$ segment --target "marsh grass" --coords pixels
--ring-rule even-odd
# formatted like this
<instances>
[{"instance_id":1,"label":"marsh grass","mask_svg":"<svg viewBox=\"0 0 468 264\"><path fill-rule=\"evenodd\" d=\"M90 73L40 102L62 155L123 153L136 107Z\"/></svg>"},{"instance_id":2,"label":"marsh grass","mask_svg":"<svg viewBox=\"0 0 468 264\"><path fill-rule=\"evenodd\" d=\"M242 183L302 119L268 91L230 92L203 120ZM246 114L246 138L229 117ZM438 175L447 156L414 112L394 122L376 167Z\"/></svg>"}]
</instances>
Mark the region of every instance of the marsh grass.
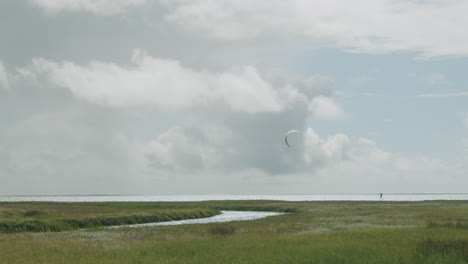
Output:
<instances>
[{"instance_id":1,"label":"marsh grass","mask_svg":"<svg viewBox=\"0 0 468 264\"><path fill-rule=\"evenodd\" d=\"M39 210L28 210L23 213L23 216L28 217L38 216L47 214L47 212Z\"/></svg>"},{"instance_id":2,"label":"marsh grass","mask_svg":"<svg viewBox=\"0 0 468 264\"><path fill-rule=\"evenodd\" d=\"M208 233L212 235L219 236L224 236L233 235L237 230L236 226L230 224L222 223L220 224L213 224L208 226Z\"/></svg>"},{"instance_id":3,"label":"marsh grass","mask_svg":"<svg viewBox=\"0 0 468 264\"><path fill-rule=\"evenodd\" d=\"M446 221L440 222L434 221L430 221L427 223L427 227L430 228L442 228L440 227L447 228L464 229L468 229L468 220L448 220Z\"/></svg>"},{"instance_id":4,"label":"marsh grass","mask_svg":"<svg viewBox=\"0 0 468 264\"><path fill-rule=\"evenodd\" d=\"M219 214L220 212L214 209L206 208L185 208L181 207L169 208L163 208L146 204L137 204L133 207L127 203L122 204L114 203L95 204L91 203L84 204L42 203L4 203L0 205L1 212L0 219L0 233L31 232L55 232L87 228L91 228L155 222L190 219L209 217Z\"/></svg>"},{"instance_id":5,"label":"marsh grass","mask_svg":"<svg viewBox=\"0 0 468 264\"><path fill-rule=\"evenodd\" d=\"M417 252L422 256L427 258L439 255L441 257L453 259L461 261L468 262L468 239L425 239L417 244Z\"/></svg>"},{"instance_id":6,"label":"marsh grass","mask_svg":"<svg viewBox=\"0 0 468 264\"><path fill-rule=\"evenodd\" d=\"M250 208L262 210L266 208L293 208L296 212L252 221L234 222L220 224L167 226L109 229L90 229L60 232L0 234L0 263L75 263L79 264L100 263L198 263L257 264L296 263L300 264L313 263L335 264L342 263L359 264L363 263L390 264L397 263L420 264L467 263L465 250L468 237L468 228L458 228L468 217L468 201L392 202L293 202L271 201L207 201L203 202L150 203L106 203L76 204L0 205L0 216L3 210L13 210L14 218L34 220L80 219L98 215L109 217L119 217L166 211L181 211L219 208L224 210L228 208L236 210ZM49 213L26 218L20 213L29 210L41 210ZM5 221L13 217L0 219Z\"/></svg>"}]
</instances>

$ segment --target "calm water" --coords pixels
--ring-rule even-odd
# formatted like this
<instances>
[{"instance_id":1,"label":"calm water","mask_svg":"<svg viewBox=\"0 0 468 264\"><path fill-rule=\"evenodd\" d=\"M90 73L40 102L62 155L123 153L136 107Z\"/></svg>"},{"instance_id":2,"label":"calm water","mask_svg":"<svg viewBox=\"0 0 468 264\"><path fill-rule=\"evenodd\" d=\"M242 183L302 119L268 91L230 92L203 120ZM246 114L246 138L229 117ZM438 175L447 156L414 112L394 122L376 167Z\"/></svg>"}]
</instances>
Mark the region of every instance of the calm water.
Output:
<instances>
[{"instance_id":1,"label":"calm water","mask_svg":"<svg viewBox=\"0 0 468 264\"><path fill-rule=\"evenodd\" d=\"M123 196L118 195L112 196L0 196L0 201L5 202L28 201L43 201L66 202L153 202L199 201L218 200L273 200L296 201L413 201L436 200L468 200L468 194L383 194L383 198L380 198L380 194L330 194L328 195L167 195L145 196Z\"/></svg>"},{"instance_id":2,"label":"calm water","mask_svg":"<svg viewBox=\"0 0 468 264\"><path fill-rule=\"evenodd\" d=\"M237 211L221 211L222 214L207 218L193 219L175 221L161 222L153 223L139 224L120 226L114 226L110 228L125 227L134 227L157 226L181 225L190 224L199 224L216 223L236 221L246 221L259 219L264 218L270 216L280 215L285 213L269 212L259 212Z\"/></svg>"}]
</instances>

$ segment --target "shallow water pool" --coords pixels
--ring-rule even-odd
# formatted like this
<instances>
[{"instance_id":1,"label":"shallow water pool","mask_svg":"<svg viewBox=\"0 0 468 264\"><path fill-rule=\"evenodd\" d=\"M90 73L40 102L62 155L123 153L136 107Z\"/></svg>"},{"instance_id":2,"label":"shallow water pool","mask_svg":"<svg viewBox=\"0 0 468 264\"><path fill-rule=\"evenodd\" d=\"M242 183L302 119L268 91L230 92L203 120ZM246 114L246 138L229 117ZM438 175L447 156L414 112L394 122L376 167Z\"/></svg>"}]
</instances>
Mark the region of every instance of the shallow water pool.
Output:
<instances>
[{"instance_id":1,"label":"shallow water pool","mask_svg":"<svg viewBox=\"0 0 468 264\"><path fill-rule=\"evenodd\" d=\"M271 216L281 215L285 213L271 212L265 212L243 211L221 211L221 214L212 217L195 219L180 220L174 221L162 222L139 224L129 225L113 226L109 228L126 227L136 227L159 226L181 225L190 224L199 224L216 223L238 221L246 221L259 219Z\"/></svg>"}]
</instances>

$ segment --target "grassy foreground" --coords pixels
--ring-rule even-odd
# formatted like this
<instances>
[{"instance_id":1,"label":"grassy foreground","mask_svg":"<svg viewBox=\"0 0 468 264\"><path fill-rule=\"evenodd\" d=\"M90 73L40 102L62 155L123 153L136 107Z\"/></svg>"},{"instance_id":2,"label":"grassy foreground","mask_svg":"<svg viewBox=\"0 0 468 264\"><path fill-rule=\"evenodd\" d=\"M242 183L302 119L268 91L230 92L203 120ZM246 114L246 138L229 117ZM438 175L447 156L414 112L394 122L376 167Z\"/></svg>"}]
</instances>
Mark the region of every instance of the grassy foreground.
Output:
<instances>
[{"instance_id":1,"label":"grassy foreground","mask_svg":"<svg viewBox=\"0 0 468 264\"><path fill-rule=\"evenodd\" d=\"M289 211L293 213L252 221L202 225L166 226L135 228L78 230L61 232L28 232L0 234L0 263L468 263L468 201L393 202L292 202L270 201L212 201L192 203L116 203L82 204L6 203L0 204L0 210L25 210L15 217L23 218L26 211L47 210L39 206L61 207L54 213L46 211L59 218L69 217L78 211L76 218L85 217L87 210L72 207L90 206L96 210L92 214L113 215L142 214L151 211L155 214L162 210L198 210L235 209Z\"/></svg>"}]
</instances>

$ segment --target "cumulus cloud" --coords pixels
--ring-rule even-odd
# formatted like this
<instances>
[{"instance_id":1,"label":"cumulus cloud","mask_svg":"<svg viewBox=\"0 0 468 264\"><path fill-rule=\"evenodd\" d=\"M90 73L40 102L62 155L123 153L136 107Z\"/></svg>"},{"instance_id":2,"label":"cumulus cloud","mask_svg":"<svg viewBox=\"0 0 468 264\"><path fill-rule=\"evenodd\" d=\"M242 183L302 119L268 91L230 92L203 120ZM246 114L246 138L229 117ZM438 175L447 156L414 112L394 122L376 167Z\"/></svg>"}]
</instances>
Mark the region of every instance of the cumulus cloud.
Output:
<instances>
[{"instance_id":1,"label":"cumulus cloud","mask_svg":"<svg viewBox=\"0 0 468 264\"><path fill-rule=\"evenodd\" d=\"M99 15L109 15L122 14L127 12L128 8L142 6L150 1L146 0L29 0L30 3L43 9L48 13L55 14L61 12L77 11L82 12L90 12Z\"/></svg>"},{"instance_id":2,"label":"cumulus cloud","mask_svg":"<svg viewBox=\"0 0 468 264\"><path fill-rule=\"evenodd\" d=\"M153 193L236 192L275 193L323 191L335 191L368 192L378 186L387 186L385 190L402 191L408 182L408 188L436 182L461 186L467 181L460 177L467 168L463 166L428 157L410 157L387 151L370 139L353 140L346 134L321 135L308 126L309 117L334 119L343 115L343 110L332 100L334 84L327 78L318 76L297 80L269 76L252 67L243 67L237 70L214 72L191 69L174 60L160 59L137 52L129 66L99 61L84 64L37 59L27 67L20 68L10 79L10 85L16 89L1 90L0 104L0 173L7 184L0 185L0 191L15 193L64 193L112 193ZM284 143L284 134L292 128L302 132L291 138L291 150ZM24 187L24 182L31 182L29 189ZM139 121L141 115L148 116Z\"/></svg>"},{"instance_id":3,"label":"cumulus cloud","mask_svg":"<svg viewBox=\"0 0 468 264\"><path fill-rule=\"evenodd\" d=\"M346 135L342 134L338 134L331 136L326 139L322 139L312 128L307 128L304 134L304 158L305 162L310 163L319 163L337 161L347 159L350 140Z\"/></svg>"},{"instance_id":4,"label":"cumulus cloud","mask_svg":"<svg viewBox=\"0 0 468 264\"><path fill-rule=\"evenodd\" d=\"M248 174L253 171L264 177L275 175L296 175L307 174L311 177L320 177L327 171L337 179L358 170L364 174L353 176L357 182L371 178L375 185L384 176L393 173L402 179L413 173L419 177L424 173L446 172L449 166L442 161L423 157L410 158L382 150L375 142L364 138L354 143L346 134L337 134L324 137L317 134L306 122L310 116L322 119L335 119L343 116L343 110L332 100L333 84L329 79L319 76L298 80L268 76L251 67L235 71L216 73L205 71L197 71L183 66L177 61L154 58L140 52L133 57L131 66L120 66L115 64L95 61L83 66L72 62L56 62L37 58L30 66L19 69L19 76L26 79L41 80L50 85L61 87L87 102L107 107L112 106L109 110L142 105L156 106L160 109L179 112L185 116L190 115L196 118L197 125L182 125L170 127L154 137L147 139L138 138L137 148L131 143L133 156L139 157L140 171L145 171L145 175L167 175L168 182L173 176L179 180L202 174L218 175L217 182L228 182L225 175ZM283 143L284 135L290 129L298 129L302 133L291 139L292 148L288 149ZM209 111L187 111L187 109L205 108L209 104ZM249 90L259 87L259 92Z\"/></svg>"},{"instance_id":5,"label":"cumulus cloud","mask_svg":"<svg viewBox=\"0 0 468 264\"><path fill-rule=\"evenodd\" d=\"M3 88L7 88L9 87L9 83L8 74L5 67L4 66L1 60L0 63L0 87Z\"/></svg>"},{"instance_id":6,"label":"cumulus cloud","mask_svg":"<svg viewBox=\"0 0 468 264\"><path fill-rule=\"evenodd\" d=\"M303 82L302 87L296 87L286 83L279 85L270 82L261 76L255 67L245 66L238 70L216 73L205 71L198 71L182 66L178 61L154 58L136 50L132 60L133 66L125 67L110 63L98 61L91 62L87 65L80 65L73 62L58 62L42 59L34 59L32 64L19 70L22 76L28 78L45 78L56 86L67 88L77 96L99 104L117 107L125 107L150 105L169 110L183 110L213 106L222 106L233 112L255 113L260 112L280 112L298 105L305 105L315 96L330 92L334 88L327 84L323 86L324 78L314 77ZM323 96L311 103L311 111L318 111L318 118L335 118L341 114L341 109L333 101Z\"/></svg>"},{"instance_id":7,"label":"cumulus cloud","mask_svg":"<svg viewBox=\"0 0 468 264\"><path fill-rule=\"evenodd\" d=\"M21 68L15 73L16 87L10 91L9 100L2 101L2 113L15 113L8 115L8 129L0 133L0 142L10 142L1 149L0 157L11 175L17 175L18 179L29 179L32 171L39 177L60 180L60 174L68 174L65 178L86 176L84 182L95 176L100 181L106 178L120 182L127 180L157 179L166 174L169 182L174 177L184 178L205 173L221 177L218 181L222 182L225 174L233 175L238 172L255 171L263 175L278 175L289 172L315 171L332 159L338 160L340 156L340 143L334 139L320 139L316 144L324 150L319 153L320 161L311 161L312 154L306 150L304 137L300 138L292 151L287 150L283 140L287 130L292 129L306 130L306 122L312 114L307 105L317 96L333 96L334 83L328 79L317 75L303 79L288 79L287 75L276 78L271 74L265 74L252 67L242 67L238 70L223 72L196 71L183 66L178 61L157 59L140 52L134 55L131 66L121 66L116 64L96 61L85 64L36 59L28 66ZM135 117L142 115L144 120L136 122ZM131 121L125 119L126 114L131 116ZM83 185L75 183L76 189ZM157 127L156 132L152 132L152 127ZM183 120L191 120L188 124ZM125 177L126 173L133 176Z\"/></svg>"},{"instance_id":8,"label":"cumulus cloud","mask_svg":"<svg viewBox=\"0 0 468 264\"><path fill-rule=\"evenodd\" d=\"M227 126L212 125L206 128L186 128L178 127L171 129L148 143L145 149L145 154L151 166L156 169L167 169L171 171L185 172L190 171L218 171L222 173L231 173L252 169L261 171L269 175L277 175L284 173L313 172L327 165L347 158L350 139L345 135L339 134L323 139L309 127L302 133L290 138L292 149L287 148L281 139L285 136L275 131L262 130L264 140L260 140L261 135L250 135L248 126L243 129L228 123Z\"/></svg>"},{"instance_id":9,"label":"cumulus cloud","mask_svg":"<svg viewBox=\"0 0 468 264\"><path fill-rule=\"evenodd\" d=\"M327 120L339 119L340 118L344 116L344 113L340 106L336 103L330 97L318 96L311 100L311 101L309 105L309 109L313 114L316 119Z\"/></svg>"},{"instance_id":10,"label":"cumulus cloud","mask_svg":"<svg viewBox=\"0 0 468 264\"><path fill-rule=\"evenodd\" d=\"M216 188L203 187L213 191L220 191L225 193L240 192L270 192L283 193L293 190L300 193L341 192L429 192L461 190L449 185L457 186L465 180L464 173L466 169L462 165L424 156L412 157L384 150L373 140L362 138L353 142L347 135L337 134L325 138L319 135L311 128L306 128L302 134L294 134L295 138L291 138L293 149L285 148L273 141L269 141L271 148L267 151L257 151L254 156L248 154L253 150L235 144L240 135L230 133L221 140L216 140L216 144L210 140L210 134L202 129L184 128L179 127L170 130L148 144L146 151L147 158L159 173L170 171L169 175L194 184L207 181L216 183ZM266 155L270 167L257 158ZM262 144L256 144L252 141L247 143L262 148ZM280 164L277 168L271 167L272 163Z\"/></svg>"}]
</instances>

